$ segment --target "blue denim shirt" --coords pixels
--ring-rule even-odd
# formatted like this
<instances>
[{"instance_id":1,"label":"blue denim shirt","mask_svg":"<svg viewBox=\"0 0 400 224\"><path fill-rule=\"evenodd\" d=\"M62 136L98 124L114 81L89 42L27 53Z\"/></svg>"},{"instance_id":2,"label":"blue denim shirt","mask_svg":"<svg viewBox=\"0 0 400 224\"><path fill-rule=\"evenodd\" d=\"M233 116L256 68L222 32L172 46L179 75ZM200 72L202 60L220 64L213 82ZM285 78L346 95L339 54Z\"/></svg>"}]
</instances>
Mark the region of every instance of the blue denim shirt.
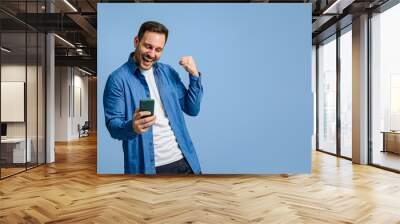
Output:
<instances>
[{"instance_id":1,"label":"blue denim shirt","mask_svg":"<svg viewBox=\"0 0 400 224\"><path fill-rule=\"evenodd\" d=\"M124 165L125 173L130 174L156 174L155 167L153 137L152 128L141 134L137 134L132 127L132 121L134 112L139 106L140 100L150 98L149 88L145 79L133 59L133 53L131 53L127 62L117 69L109 76L104 90L103 101L106 126L111 136L116 139L122 140L122 144L124 153ZM195 175L201 172L200 166L196 152L186 127L183 112L191 116L195 116L199 113L203 90L201 83L201 77L196 77L189 74L189 88L185 87L178 74L171 66L158 62L153 65L153 70L156 83L164 108L165 113L168 118L180 149L190 165Z\"/></svg>"}]
</instances>

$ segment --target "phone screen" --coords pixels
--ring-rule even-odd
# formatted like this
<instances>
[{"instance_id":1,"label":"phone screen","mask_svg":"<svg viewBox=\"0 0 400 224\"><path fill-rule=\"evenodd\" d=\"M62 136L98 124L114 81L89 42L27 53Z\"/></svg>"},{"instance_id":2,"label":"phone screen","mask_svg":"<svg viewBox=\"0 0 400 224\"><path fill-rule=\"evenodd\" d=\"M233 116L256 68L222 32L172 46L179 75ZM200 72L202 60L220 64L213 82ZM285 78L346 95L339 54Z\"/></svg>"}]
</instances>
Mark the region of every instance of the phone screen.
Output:
<instances>
[{"instance_id":1,"label":"phone screen","mask_svg":"<svg viewBox=\"0 0 400 224\"><path fill-rule=\"evenodd\" d=\"M151 115L148 116L153 116L154 114L154 100L152 99L147 99L145 100L140 100L140 106L139 110L142 111L147 111L151 112Z\"/></svg>"}]
</instances>

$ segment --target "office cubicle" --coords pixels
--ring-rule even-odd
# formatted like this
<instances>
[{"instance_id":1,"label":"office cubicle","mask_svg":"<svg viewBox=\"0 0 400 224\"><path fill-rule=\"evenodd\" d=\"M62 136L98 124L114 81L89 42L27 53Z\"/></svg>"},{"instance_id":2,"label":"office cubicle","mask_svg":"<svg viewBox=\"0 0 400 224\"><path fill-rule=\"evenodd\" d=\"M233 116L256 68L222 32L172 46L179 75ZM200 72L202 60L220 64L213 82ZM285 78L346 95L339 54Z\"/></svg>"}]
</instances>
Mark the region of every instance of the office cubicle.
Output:
<instances>
[{"instance_id":1,"label":"office cubicle","mask_svg":"<svg viewBox=\"0 0 400 224\"><path fill-rule=\"evenodd\" d=\"M37 166L45 162L45 48L45 34L10 15L3 11L0 11L0 19L4 21L6 20L13 24L1 23L0 36L1 53L0 60L0 64L1 68L0 73L0 103L0 119L2 127L2 137L0 147L0 179L4 178ZM23 14L26 12L31 13L40 11L41 0L33 2L19 2L16 6L6 2L0 3L1 8L12 8Z\"/></svg>"}]
</instances>

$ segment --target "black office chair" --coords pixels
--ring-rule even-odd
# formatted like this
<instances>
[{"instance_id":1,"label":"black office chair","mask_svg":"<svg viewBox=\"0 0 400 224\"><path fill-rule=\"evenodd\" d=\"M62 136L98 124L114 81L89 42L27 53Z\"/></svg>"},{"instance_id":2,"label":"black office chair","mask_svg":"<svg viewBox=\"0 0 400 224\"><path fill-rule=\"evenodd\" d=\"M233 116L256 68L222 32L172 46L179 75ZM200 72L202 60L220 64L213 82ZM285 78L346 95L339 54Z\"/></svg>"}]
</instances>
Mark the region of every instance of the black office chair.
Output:
<instances>
[{"instance_id":1,"label":"black office chair","mask_svg":"<svg viewBox=\"0 0 400 224\"><path fill-rule=\"evenodd\" d=\"M79 138L83 137L87 137L89 134L90 124L89 126L89 121L85 121L84 125L82 126L81 127L78 123L78 126Z\"/></svg>"}]
</instances>

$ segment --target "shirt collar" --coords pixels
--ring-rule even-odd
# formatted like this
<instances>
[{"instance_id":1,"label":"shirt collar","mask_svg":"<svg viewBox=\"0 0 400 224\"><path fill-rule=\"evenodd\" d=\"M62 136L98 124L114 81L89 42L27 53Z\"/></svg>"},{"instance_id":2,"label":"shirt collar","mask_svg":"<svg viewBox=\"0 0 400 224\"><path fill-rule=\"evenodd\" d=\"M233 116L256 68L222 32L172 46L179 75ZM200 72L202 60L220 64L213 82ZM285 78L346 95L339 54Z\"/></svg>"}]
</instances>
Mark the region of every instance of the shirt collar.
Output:
<instances>
[{"instance_id":1,"label":"shirt collar","mask_svg":"<svg viewBox=\"0 0 400 224\"><path fill-rule=\"evenodd\" d=\"M131 71L132 71L134 75L138 75L141 74L139 67L137 65L136 61L134 59L134 53L136 52L131 52L133 53L130 53L128 60L128 64L131 69ZM158 62L157 62L153 64L153 71L159 67Z\"/></svg>"}]
</instances>

